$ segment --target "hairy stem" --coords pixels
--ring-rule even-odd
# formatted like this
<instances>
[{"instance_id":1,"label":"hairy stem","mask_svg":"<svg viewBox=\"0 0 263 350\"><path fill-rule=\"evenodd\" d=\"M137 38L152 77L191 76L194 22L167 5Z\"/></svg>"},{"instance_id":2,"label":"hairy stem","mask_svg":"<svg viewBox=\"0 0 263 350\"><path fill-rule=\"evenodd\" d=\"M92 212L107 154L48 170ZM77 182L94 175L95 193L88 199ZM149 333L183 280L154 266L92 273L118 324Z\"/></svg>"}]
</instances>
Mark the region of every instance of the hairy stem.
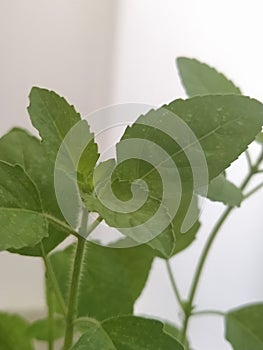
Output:
<instances>
[{"instance_id":1,"label":"hairy stem","mask_svg":"<svg viewBox=\"0 0 263 350\"><path fill-rule=\"evenodd\" d=\"M74 323L76 315L77 309L77 302L78 290L80 279L81 266L84 253L85 243L85 238L79 237L76 251L75 256L74 265L71 284L68 307L68 311L66 319L66 328L65 332L64 345L63 350L67 350L71 348L73 340L74 328Z\"/></svg>"},{"instance_id":2,"label":"hairy stem","mask_svg":"<svg viewBox=\"0 0 263 350\"><path fill-rule=\"evenodd\" d=\"M97 227L101 220L100 218L96 220L87 228L87 212L85 208L83 211L81 227L80 226L79 234L82 236L79 236L75 256L71 284L69 296L68 307L68 312L66 318L66 328L65 333L63 350L68 350L72 347L74 332L74 325L77 313L78 299L78 293L80 281L81 271L82 264L85 250L85 245L86 241L83 237L88 237L89 234Z\"/></svg>"},{"instance_id":3,"label":"hairy stem","mask_svg":"<svg viewBox=\"0 0 263 350\"><path fill-rule=\"evenodd\" d=\"M197 289L204 266L211 248L219 231L227 218L234 208L229 206L223 213L216 224L211 233L206 244L202 253L194 275L193 281L190 290L189 297L187 303L188 307L185 311L185 317L181 334L181 340L183 344L185 344L187 331L189 320L192 314L193 304ZM263 159L263 153L262 151L255 164L256 165L251 165L249 173L243 182L240 188L243 191L251 179L257 172L259 166Z\"/></svg>"},{"instance_id":4,"label":"hairy stem","mask_svg":"<svg viewBox=\"0 0 263 350\"><path fill-rule=\"evenodd\" d=\"M54 271L49 259L48 258L46 253L42 241L40 244L40 247L45 266L47 274L47 277L55 295L59 306L63 315L66 315L67 313L67 308L65 304L64 300L59 287L58 284Z\"/></svg>"},{"instance_id":5,"label":"hairy stem","mask_svg":"<svg viewBox=\"0 0 263 350\"><path fill-rule=\"evenodd\" d=\"M53 290L49 280L48 276L46 276L47 282L47 296L48 314L48 350L54 350L54 336L53 332L54 328L54 314L53 295Z\"/></svg>"}]
</instances>

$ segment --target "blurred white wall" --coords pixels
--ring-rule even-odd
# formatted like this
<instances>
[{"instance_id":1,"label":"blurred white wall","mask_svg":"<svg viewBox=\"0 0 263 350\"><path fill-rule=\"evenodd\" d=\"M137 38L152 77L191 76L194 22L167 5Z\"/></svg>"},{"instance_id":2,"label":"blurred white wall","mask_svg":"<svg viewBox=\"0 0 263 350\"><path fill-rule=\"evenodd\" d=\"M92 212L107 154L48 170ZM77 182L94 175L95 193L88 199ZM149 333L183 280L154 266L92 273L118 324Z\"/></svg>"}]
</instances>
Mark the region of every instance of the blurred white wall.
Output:
<instances>
[{"instance_id":1,"label":"blurred white wall","mask_svg":"<svg viewBox=\"0 0 263 350\"><path fill-rule=\"evenodd\" d=\"M1 57L0 73L1 79L0 86L1 134L14 124L29 127L25 109L29 90L32 85L39 85L54 89L69 99L84 115L97 108L111 103L138 102L155 105L163 104L177 97L185 96L175 68L175 59L179 54L198 58L216 67L234 80L246 94L263 100L261 82L263 75L263 53L261 46L263 27L262 17L263 3L258 0L245 1L239 0L214 2L206 0L193 0L177 1L173 0L69 1L26 1L4 0L0 3ZM201 309L226 309L251 301L263 300L262 265L263 261L262 250L263 243L261 210L262 192L244 204L241 209L236 210L226 224L212 251L202 279L196 302ZM15 309L42 307L44 302L42 287L41 262L32 264L32 260L0 253L0 308ZM177 309L163 263L156 260L148 285L136 306L136 312L140 314L150 314L163 318L177 320ZM222 210L222 205L207 203L202 214L203 227L194 245L171 261L182 291L186 295L191 277L201 249L214 222ZM231 347L223 340L223 320L213 317L194 318L191 325L193 348L199 350L227 350ZM230 172L235 182L239 183L246 170L245 161L241 160Z\"/></svg>"},{"instance_id":2,"label":"blurred white wall","mask_svg":"<svg viewBox=\"0 0 263 350\"><path fill-rule=\"evenodd\" d=\"M112 85L113 56L115 47L115 36L118 13L118 1L101 0L98 2L90 0L47 0L43 1L27 0L2 0L0 4L0 46L1 50L0 63L0 133L2 134L12 127L17 126L28 128L33 131L26 110L28 103L28 95L32 86L45 87L56 91L70 101L84 115L100 107L111 103ZM44 298L42 265L40 259L24 258L14 254L0 253L0 309L11 309L15 310L44 307Z\"/></svg>"}]
</instances>

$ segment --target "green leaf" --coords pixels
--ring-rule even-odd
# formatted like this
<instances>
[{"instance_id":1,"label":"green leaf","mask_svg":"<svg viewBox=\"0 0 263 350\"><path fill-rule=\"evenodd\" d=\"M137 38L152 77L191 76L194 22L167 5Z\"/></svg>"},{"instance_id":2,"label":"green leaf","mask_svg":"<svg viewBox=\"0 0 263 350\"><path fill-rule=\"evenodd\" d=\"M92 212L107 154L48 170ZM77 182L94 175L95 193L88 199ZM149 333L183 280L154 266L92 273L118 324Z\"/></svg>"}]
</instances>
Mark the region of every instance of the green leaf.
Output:
<instances>
[{"instance_id":1,"label":"green leaf","mask_svg":"<svg viewBox=\"0 0 263 350\"><path fill-rule=\"evenodd\" d=\"M242 153L246 150L247 146L253 141L261 129L263 121L263 105L256 100L248 97L235 95L212 95L208 96L194 97L187 100L177 100L164 107L168 110L176 114L185 121L195 134L200 143L205 154L209 173L209 178L212 179L222 173ZM181 157L180 153L177 158ZM172 152L176 152L176 148Z\"/></svg>"},{"instance_id":2,"label":"green leaf","mask_svg":"<svg viewBox=\"0 0 263 350\"><path fill-rule=\"evenodd\" d=\"M188 96L192 97L197 95L224 94L241 94L240 89L234 85L232 81L228 80L222 73L220 73L213 68L197 60L184 57L179 57L177 60L177 64L181 78L183 84L188 95Z\"/></svg>"},{"instance_id":3,"label":"green leaf","mask_svg":"<svg viewBox=\"0 0 263 350\"><path fill-rule=\"evenodd\" d=\"M43 341L48 341L49 339L49 320L47 319L40 319L30 324L27 331L28 336L31 338ZM65 330L65 323L64 319L58 316L56 316L53 322L53 326L52 330L53 340L59 339L59 338L63 337Z\"/></svg>"},{"instance_id":4,"label":"green leaf","mask_svg":"<svg viewBox=\"0 0 263 350\"><path fill-rule=\"evenodd\" d=\"M80 122L82 128L78 128L78 132L81 131L81 135L78 135L70 144L72 148L68 150L71 155L75 155L84 140L89 137L91 139L87 146L83 150L78 164L79 180L82 185L83 189L87 191L92 189L92 176L94 167L99 157L98 148L96 144L92 133L86 120L81 120L80 114L76 112L75 108L68 103L65 99L54 92L44 89L33 87L30 93L30 104L28 108L32 123L38 130L43 141L45 147L50 158L55 162L60 146L69 132Z\"/></svg>"},{"instance_id":5,"label":"green leaf","mask_svg":"<svg viewBox=\"0 0 263 350\"><path fill-rule=\"evenodd\" d=\"M31 180L21 167L17 166L12 166L6 163L0 161L0 176L1 180L0 187L0 220L1 224L0 245L0 250L4 250L10 248L14 248L18 249L27 246L33 246L40 242L43 238L47 236L48 228L46 218L43 212L38 192L35 186Z\"/></svg>"},{"instance_id":6,"label":"green leaf","mask_svg":"<svg viewBox=\"0 0 263 350\"><path fill-rule=\"evenodd\" d=\"M23 129L15 128L5 135L0 140L0 159L13 165L18 164L23 168L36 185L40 195L43 208L45 212L63 221L64 219L57 204L54 188L53 167L49 159L43 146L40 142L40 140L33 136ZM49 236L43 240L44 248L47 253L65 239L67 235L51 223L49 221L48 228ZM41 256L41 252L38 245L35 247L29 247L10 251L26 255Z\"/></svg>"},{"instance_id":7,"label":"green leaf","mask_svg":"<svg viewBox=\"0 0 263 350\"><path fill-rule=\"evenodd\" d=\"M90 350L104 349L111 350L183 350L183 346L175 339L164 332L162 323L158 321L131 316L120 317L112 318L103 322L100 324L91 323L85 334L81 336L78 342L73 346L72 350L85 350L88 346Z\"/></svg>"},{"instance_id":8,"label":"green leaf","mask_svg":"<svg viewBox=\"0 0 263 350\"><path fill-rule=\"evenodd\" d=\"M79 113L76 112L73 106L69 105L65 99L54 92L49 90L36 87L33 87L29 95L30 103L28 110L33 126L38 130L40 135L47 150L49 156L54 163L57 153L64 138L72 127L81 120Z\"/></svg>"},{"instance_id":9,"label":"green leaf","mask_svg":"<svg viewBox=\"0 0 263 350\"><path fill-rule=\"evenodd\" d=\"M1 350L34 350L32 345L31 340L27 334L28 323L24 319L17 315L0 312L0 346Z\"/></svg>"},{"instance_id":10,"label":"green leaf","mask_svg":"<svg viewBox=\"0 0 263 350\"><path fill-rule=\"evenodd\" d=\"M59 183L55 183L62 188L56 188L59 193L63 193L68 189L73 189L73 192L69 191L70 200L64 200L66 207L63 214L67 216L67 220L74 227L78 226L79 212L81 204L74 182L71 177L71 173L77 171L78 173L78 184L81 190L85 192L91 192L93 185L92 177L94 167L99 156L97 146L94 141L94 137L86 120L81 120L80 115L75 110L65 99L54 92L44 89L33 87L30 93L30 104L28 108L32 123L38 130L47 153L52 163L55 164L61 145L63 144L62 151L59 155L63 155L63 162L59 156L59 173L55 173L59 178ZM89 140L88 144L85 143Z\"/></svg>"},{"instance_id":11,"label":"green leaf","mask_svg":"<svg viewBox=\"0 0 263 350\"><path fill-rule=\"evenodd\" d=\"M227 313L225 323L226 321L226 333L225 337L232 345L235 350L263 350L263 304L254 304L252 305L244 306L241 308L233 310Z\"/></svg>"},{"instance_id":12,"label":"green leaf","mask_svg":"<svg viewBox=\"0 0 263 350\"><path fill-rule=\"evenodd\" d=\"M213 179L209 185L208 193L207 196L210 200L215 201L219 201L225 204L233 207L236 206L240 206L242 201L244 198L241 190L232 183L227 180L225 176L222 174L217 177Z\"/></svg>"},{"instance_id":13,"label":"green leaf","mask_svg":"<svg viewBox=\"0 0 263 350\"><path fill-rule=\"evenodd\" d=\"M145 243L149 241L153 248L157 249L166 257L171 256L176 248L176 243L181 237L181 246L187 246L183 240L192 241L198 228L198 224L193 228L198 218L198 210L193 197L193 193L219 175L243 152L261 130L263 119L263 109L261 103L247 97L236 95L213 95L193 97L187 100L176 100L158 110L152 110L145 115L140 117L132 126L127 128L120 142L117 146L117 162L111 161L105 163L97 168L99 173L108 174L108 182L100 176L95 184L94 198L83 198L89 210L98 212L110 226L116 227L123 233L137 242ZM131 203L135 203L139 209L122 212L123 207ZM182 201L176 211L175 217L169 206L177 204L181 193ZM173 166L177 169L181 180L181 189L179 181L172 177ZM151 218L160 210L160 214L154 224L149 224ZM108 203L112 205L112 191L115 195L117 205L111 209ZM194 174L199 180L199 188L194 188ZM188 153L190 149L194 154L193 161L189 161ZM192 227L194 231L190 240L187 233ZM144 187L137 179L143 179L148 187ZM186 217L191 224L184 230ZM165 184L169 189L165 198L164 193ZM204 158L201 164L198 157L202 157L202 149ZM207 165L208 177L203 176ZM194 143L189 129L195 136ZM158 171L163 171L166 180ZM188 212L191 207L195 215ZM181 141L184 147L179 147ZM163 150L167 156L162 155ZM157 155L161 160L157 161Z\"/></svg>"},{"instance_id":14,"label":"green leaf","mask_svg":"<svg viewBox=\"0 0 263 350\"><path fill-rule=\"evenodd\" d=\"M86 244L83 266L81 274L81 282L79 292L78 317L87 316L101 320L113 316L132 313L134 303L139 296L146 282L151 266L153 258L152 250L146 246L122 249L104 247L88 242ZM72 263L75 251L75 245L71 245L64 250L51 255L50 259L60 287L66 303L68 303L68 297L72 268Z\"/></svg>"},{"instance_id":15,"label":"green leaf","mask_svg":"<svg viewBox=\"0 0 263 350\"><path fill-rule=\"evenodd\" d=\"M261 144L263 144L263 133L262 132L258 134L256 138L256 141Z\"/></svg>"}]
</instances>

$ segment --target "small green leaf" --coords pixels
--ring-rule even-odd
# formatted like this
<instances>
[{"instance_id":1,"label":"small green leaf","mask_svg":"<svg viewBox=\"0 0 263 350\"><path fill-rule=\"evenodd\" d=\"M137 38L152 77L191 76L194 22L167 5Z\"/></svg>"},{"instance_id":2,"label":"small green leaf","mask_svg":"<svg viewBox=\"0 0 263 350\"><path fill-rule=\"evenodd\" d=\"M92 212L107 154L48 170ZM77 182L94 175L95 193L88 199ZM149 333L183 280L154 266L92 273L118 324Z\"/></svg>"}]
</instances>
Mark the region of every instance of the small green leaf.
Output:
<instances>
[{"instance_id":1,"label":"small green leaf","mask_svg":"<svg viewBox=\"0 0 263 350\"><path fill-rule=\"evenodd\" d=\"M27 331L28 336L31 338L43 341L48 341L49 339L49 320L47 319L40 319L30 324ZM52 330L53 340L59 339L59 338L63 337L65 330L65 323L64 319L58 316L57 315L54 319L52 324L53 326Z\"/></svg>"},{"instance_id":2,"label":"small green leaf","mask_svg":"<svg viewBox=\"0 0 263 350\"><path fill-rule=\"evenodd\" d=\"M131 316L120 317L112 318L103 322L100 324L91 324L86 333L82 335L78 342L73 346L72 350L85 350L88 346L90 350L104 349L111 350L167 350L183 350L183 346L174 338L168 335L164 330L161 322L154 320Z\"/></svg>"},{"instance_id":3,"label":"small green leaf","mask_svg":"<svg viewBox=\"0 0 263 350\"><path fill-rule=\"evenodd\" d=\"M153 258L152 250L146 246L122 249L104 247L88 242L86 244L79 295L78 316L87 316L102 320L109 317L132 313L134 303L139 296L146 282L151 266ZM58 252L51 255L50 259L60 287L67 305L72 268L72 264L75 250L75 245L71 245L63 251Z\"/></svg>"},{"instance_id":4,"label":"small green leaf","mask_svg":"<svg viewBox=\"0 0 263 350\"><path fill-rule=\"evenodd\" d=\"M59 164L61 173L59 173L60 180L59 185L64 187L59 189L59 192L65 192L65 187L71 188L73 184L74 191L70 194L71 197L67 207L66 215L68 220L72 226L76 227L78 223L80 205L77 191L69 174L73 171L78 171L78 184L81 190L88 192L92 191L93 185L93 173L94 167L99 156L97 146L94 141L94 137L86 120L81 120L79 113L62 97L52 91L35 87L30 91L30 104L28 108L32 123L37 128L42 139L43 144L54 169L54 165L58 155L61 145L63 144L62 152L64 160L67 164ZM90 140L87 145L86 140ZM66 174L63 173L66 168Z\"/></svg>"},{"instance_id":5,"label":"small green leaf","mask_svg":"<svg viewBox=\"0 0 263 350\"><path fill-rule=\"evenodd\" d=\"M24 319L17 315L0 312L0 350L34 350L32 345L31 340L27 333L28 323Z\"/></svg>"},{"instance_id":6,"label":"small green leaf","mask_svg":"<svg viewBox=\"0 0 263 350\"><path fill-rule=\"evenodd\" d=\"M236 206L240 206L242 201L244 198L241 190L236 186L233 183L229 182L223 174L222 174L217 177L213 179L209 185L208 193L207 196L210 200L215 201L219 201L225 204L233 207Z\"/></svg>"},{"instance_id":7,"label":"small green leaf","mask_svg":"<svg viewBox=\"0 0 263 350\"><path fill-rule=\"evenodd\" d=\"M0 176L1 180L0 187L0 220L1 224L0 243L0 250L4 250L10 248L18 249L27 246L33 246L40 242L45 237L48 235L48 225L44 215L38 191L31 180L21 167L17 166L12 166L6 163L0 161Z\"/></svg>"},{"instance_id":8,"label":"small green leaf","mask_svg":"<svg viewBox=\"0 0 263 350\"><path fill-rule=\"evenodd\" d=\"M254 304L252 305L248 305L231 311L226 314L226 333L225 337L232 345L235 350L263 350L263 304Z\"/></svg>"},{"instance_id":9,"label":"small green leaf","mask_svg":"<svg viewBox=\"0 0 263 350\"><path fill-rule=\"evenodd\" d=\"M261 144L263 144L263 133L262 132L258 134L256 138L256 141Z\"/></svg>"},{"instance_id":10,"label":"small green leaf","mask_svg":"<svg viewBox=\"0 0 263 350\"><path fill-rule=\"evenodd\" d=\"M51 161L54 163L57 155L57 153L64 138L72 127L81 120L79 112L78 114L73 106L69 105L65 99L54 92L43 88L33 87L29 95L30 103L28 110L33 125L39 132L47 151Z\"/></svg>"},{"instance_id":11,"label":"small green leaf","mask_svg":"<svg viewBox=\"0 0 263 350\"><path fill-rule=\"evenodd\" d=\"M45 212L63 221L64 219L57 204L54 188L53 167L40 140L33 136L23 129L15 128L5 135L0 140L0 159L13 165L18 164L23 168L36 185L40 195L43 208ZM43 240L44 249L47 253L65 239L67 235L51 223L50 222L48 228L49 236ZM10 250L13 252L25 255L37 256L41 256L39 245L32 247L28 247L17 250Z\"/></svg>"},{"instance_id":12,"label":"small green leaf","mask_svg":"<svg viewBox=\"0 0 263 350\"><path fill-rule=\"evenodd\" d=\"M234 85L232 81L228 80L225 76L206 64L202 63L197 60L184 57L179 57L177 60L177 64L181 78L183 84L188 95L188 96L192 97L196 95L225 94L241 94L240 89Z\"/></svg>"}]
</instances>

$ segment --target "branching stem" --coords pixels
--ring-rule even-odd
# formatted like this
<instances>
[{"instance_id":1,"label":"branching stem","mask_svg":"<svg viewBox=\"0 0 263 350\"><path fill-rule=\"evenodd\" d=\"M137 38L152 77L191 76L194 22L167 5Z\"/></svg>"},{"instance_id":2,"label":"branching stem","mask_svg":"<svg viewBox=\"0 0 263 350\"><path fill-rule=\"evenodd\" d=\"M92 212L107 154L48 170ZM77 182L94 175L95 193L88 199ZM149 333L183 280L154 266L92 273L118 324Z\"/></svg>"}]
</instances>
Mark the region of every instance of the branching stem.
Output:
<instances>
[{"instance_id":1,"label":"branching stem","mask_svg":"<svg viewBox=\"0 0 263 350\"><path fill-rule=\"evenodd\" d=\"M189 320L192 314L194 300L202 272L208 255L218 233L227 218L234 208L229 206L223 213L216 224L211 233L206 244L202 253L195 272L190 291L187 303L188 307L185 311L185 317L181 334L181 340L184 345L186 342L186 337ZM244 180L240 188L243 191L251 179L257 172L259 166L263 159L263 150L254 165L251 164L250 170L247 176Z\"/></svg>"}]
</instances>

